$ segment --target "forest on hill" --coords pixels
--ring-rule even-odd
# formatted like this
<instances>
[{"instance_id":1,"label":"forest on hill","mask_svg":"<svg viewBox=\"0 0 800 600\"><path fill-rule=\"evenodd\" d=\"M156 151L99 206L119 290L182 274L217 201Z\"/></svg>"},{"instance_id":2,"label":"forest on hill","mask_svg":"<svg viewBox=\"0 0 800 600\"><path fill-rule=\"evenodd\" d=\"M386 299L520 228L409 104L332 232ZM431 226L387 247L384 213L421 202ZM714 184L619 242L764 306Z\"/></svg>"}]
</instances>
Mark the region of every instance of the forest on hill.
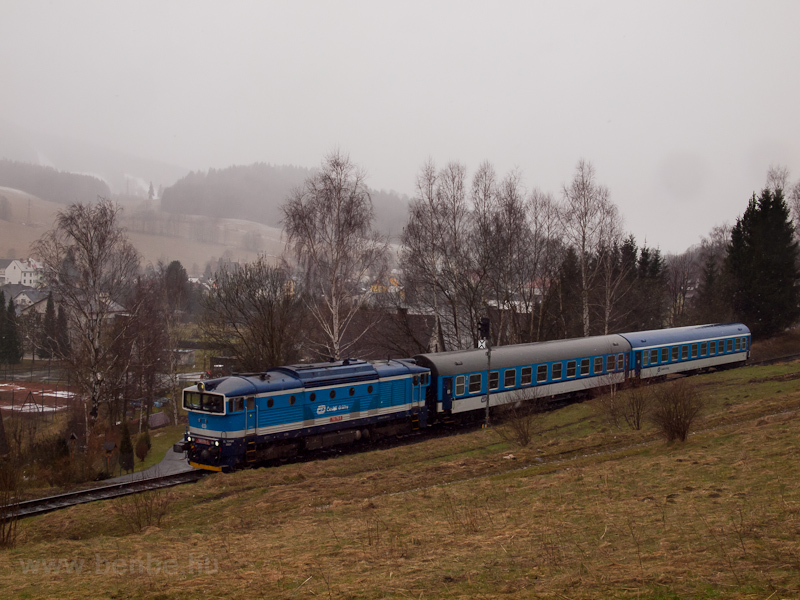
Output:
<instances>
[{"instance_id":1,"label":"forest on hill","mask_svg":"<svg viewBox=\"0 0 800 600\"><path fill-rule=\"evenodd\" d=\"M75 202L84 202L94 200L97 196L110 197L111 192L108 185L100 179L92 176L61 171L50 167L8 160L0 159L0 187L7 187L17 189L46 200L60 204L67 204Z\"/></svg>"},{"instance_id":2,"label":"forest on hill","mask_svg":"<svg viewBox=\"0 0 800 600\"><path fill-rule=\"evenodd\" d=\"M280 208L295 188L300 187L304 181L313 175L314 170L301 167L257 163L246 166L233 166L223 169L210 169L206 172L192 172L164 190L161 202L162 210L169 212L195 214L219 218L235 218L249 220L276 227L280 227L282 216ZM393 192L369 190L375 211L376 227L388 235L399 235L407 218L408 198Z\"/></svg>"}]
</instances>

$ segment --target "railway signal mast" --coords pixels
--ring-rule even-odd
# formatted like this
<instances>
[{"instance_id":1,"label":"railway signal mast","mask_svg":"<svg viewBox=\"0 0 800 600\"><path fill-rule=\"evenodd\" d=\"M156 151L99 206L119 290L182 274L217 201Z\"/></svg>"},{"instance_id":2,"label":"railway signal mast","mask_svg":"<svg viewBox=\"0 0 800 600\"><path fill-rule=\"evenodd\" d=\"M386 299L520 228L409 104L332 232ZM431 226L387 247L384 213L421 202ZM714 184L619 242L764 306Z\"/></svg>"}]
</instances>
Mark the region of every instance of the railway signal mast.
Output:
<instances>
[{"instance_id":1,"label":"railway signal mast","mask_svg":"<svg viewBox=\"0 0 800 600\"><path fill-rule=\"evenodd\" d=\"M490 423L490 416L489 412L490 406L490 384L491 362L491 323L489 317L481 317L479 328L479 338L478 345L479 349L485 349L487 357L487 378L485 418L484 428L489 427Z\"/></svg>"}]
</instances>

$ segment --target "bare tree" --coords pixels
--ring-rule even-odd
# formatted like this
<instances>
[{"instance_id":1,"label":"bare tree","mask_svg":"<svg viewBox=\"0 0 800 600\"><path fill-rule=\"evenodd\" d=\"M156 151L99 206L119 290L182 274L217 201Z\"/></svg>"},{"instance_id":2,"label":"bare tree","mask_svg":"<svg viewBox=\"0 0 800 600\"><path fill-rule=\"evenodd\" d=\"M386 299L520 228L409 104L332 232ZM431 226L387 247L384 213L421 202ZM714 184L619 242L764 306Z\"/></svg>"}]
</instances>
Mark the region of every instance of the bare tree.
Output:
<instances>
[{"instance_id":1,"label":"bare tree","mask_svg":"<svg viewBox=\"0 0 800 600\"><path fill-rule=\"evenodd\" d=\"M775 193L778 189L788 192L789 188L789 178L790 174L789 169L785 166L777 164L771 164L768 169L766 181L766 188Z\"/></svg>"},{"instance_id":2,"label":"bare tree","mask_svg":"<svg viewBox=\"0 0 800 600\"><path fill-rule=\"evenodd\" d=\"M602 252L609 247L619 217L617 207L610 201L608 188L596 182L594 166L582 159L578 162L574 176L568 187L565 183L562 191L564 200L561 213L566 242L575 248L578 256L580 270L583 331L584 336L590 336L590 293L603 260L592 260L593 256L598 259Z\"/></svg>"},{"instance_id":3,"label":"bare tree","mask_svg":"<svg viewBox=\"0 0 800 600\"><path fill-rule=\"evenodd\" d=\"M73 204L57 215L55 227L33 244L31 252L43 262L45 281L60 305L65 311L71 334L71 353L65 357L77 382L91 402L93 416L97 416L97 407L109 385L113 374L123 372L118 363L122 358L113 351L114 341L124 335L125 327L115 327L115 318L124 314L124 322L132 323L135 317L137 306L125 305L139 269L139 255L119 225L119 207L102 197L96 204Z\"/></svg>"},{"instance_id":4,"label":"bare tree","mask_svg":"<svg viewBox=\"0 0 800 600\"><path fill-rule=\"evenodd\" d=\"M220 345L238 359L240 366L248 371L261 371L267 368L297 361L300 357L303 336L305 308L297 286L286 269L269 265L264 257L259 257L256 261L242 265L238 268L224 267L214 275L214 287L201 300L204 310L200 324L204 334L208 339Z\"/></svg>"},{"instance_id":5,"label":"bare tree","mask_svg":"<svg viewBox=\"0 0 800 600\"><path fill-rule=\"evenodd\" d=\"M369 274L378 275L385 265L388 248L386 241L372 230L374 212L369 192L364 182L365 174L346 155L336 151L327 156L320 172L306 180L302 187L294 191L282 208L284 216L284 231L305 276L311 314L324 334L323 353L337 359L366 332L344 338L355 313L364 305L369 293L369 286L364 287L364 280Z\"/></svg>"},{"instance_id":6,"label":"bare tree","mask_svg":"<svg viewBox=\"0 0 800 600\"><path fill-rule=\"evenodd\" d=\"M537 189L532 192L529 201L529 221L532 231L529 253L533 267L527 287L523 290L522 299L530 315L528 337L529 341L538 341L542 339L543 331L543 323L546 306L546 301L551 284L555 280L560 265L563 259L563 250L561 222L557 205L552 196Z\"/></svg>"},{"instance_id":7,"label":"bare tree","mask_svg":"<svg viewBox=\"0 0 800 600\"><path fill-rule=\"evenodd\" d=\"M697 260L699 252L695 249L690 249L679 255L668 255L666 259L667 269L667 291L669 295L669 302L668 317L670 326L675 327L687 324L688 302L690 290L698 281L698 264Z\"/></svg>"}]
</instances>

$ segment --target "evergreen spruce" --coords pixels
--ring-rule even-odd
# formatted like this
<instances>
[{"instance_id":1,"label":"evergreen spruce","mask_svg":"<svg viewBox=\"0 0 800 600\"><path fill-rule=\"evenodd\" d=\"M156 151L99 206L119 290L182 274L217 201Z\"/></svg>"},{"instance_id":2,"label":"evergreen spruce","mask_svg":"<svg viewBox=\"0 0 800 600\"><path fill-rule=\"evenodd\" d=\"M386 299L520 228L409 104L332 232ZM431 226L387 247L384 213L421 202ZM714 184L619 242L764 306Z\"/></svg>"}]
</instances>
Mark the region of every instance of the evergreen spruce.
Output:
<instances>
[{"instance_id":1,"label":"evergreen spruce","mask_svg":"<svg viewBox=\"0 0 800 600\"><path fill-rule=\"evenodd\" d=\"M56 349L57 339L56 333L57 329L56 314L52 294L49 294L47 300L41 332L41 338L39 344L39 356L44 359L48 359L53 357Z\"/></svg>"},{"instance_id":2,"label":"evergreen spruce","mask_svg":"<svg viewBox=\"0 0 800 600\"><path fill-rule=\"evenodd\" d=\"M13 299L9 299L5 322L5 359L8 364L19 364L23 356L23 347L17 323L16 310L14 304Z\"/></svg>"},{"instance_id":3,"label":"evergreen spruce","mask_svg":"<svg viewBox=\"0 0 800 600\"><path fill-rule=\"evenodd\" d=\"M765 189L757 199L754 193L745 212L733 229L726 259L726 270L730 278L732 303L735 316L749 327L754 335L768 337L778 333L794 323L800 315L800 274L798 270L798 244L794 239L794 229L790 219L790 214L781 189L773 191Z\"/></svg>"},{"instance_id":4,"label":"evergreen spruce","mask_svg":"<svg viewBox=\"0 0 800 600\"><path fill-rule=\"evenodd\" d=\"M57 357L62 359L70 354L70 348L69 331L65 311L59 306L56 320L55 345L54 350Z\"/></svg>"},{"instance_id":5,"label":"evergreen spruce","mask_svg":"<svg viewBox=\"0 0 800 600\"><path fill-rule=\"evenodd\" d=\"M119 448L119 464L121 468L126 471L132 471L134 467L134 451L127 421L123 420L122 427L122 436Z\"/></svg>"},{"instance_id":6,"label":"evergreen spruce","mask_svg":"<svg viewBox=\"0 0 800 600\"><path fill-rule=\"evenodd\" d=\"M5 297L4 292L0 289L0 365L7 364L7 339L6 326Z\"/></svg>"}]
</instances>

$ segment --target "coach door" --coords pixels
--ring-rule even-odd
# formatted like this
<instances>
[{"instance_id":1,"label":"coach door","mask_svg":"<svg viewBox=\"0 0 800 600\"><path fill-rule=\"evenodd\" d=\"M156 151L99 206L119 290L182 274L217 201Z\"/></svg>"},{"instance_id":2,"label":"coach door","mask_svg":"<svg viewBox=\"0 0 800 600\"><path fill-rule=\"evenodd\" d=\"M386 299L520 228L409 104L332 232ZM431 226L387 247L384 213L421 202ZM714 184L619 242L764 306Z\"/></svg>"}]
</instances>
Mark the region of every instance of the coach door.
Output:
<instances>
[{"instance_id":1,"label":"coach door","mask_svg":"<svg viewBox=\"0 0 800 600\"><path fill-rule=\"evenodd\" d=\"M453 377L443 377L442 380L442 398L441 398L443 410L450 410L452 407L452 393Z\"/></svg>"},{"instance_id":2,"label":"coach door","mask_svg":"<svg viewBox=\"0 0 800 600\"><path fill-rule=\"evenodd\" d=\"M253 396L246 397L246 428L245 435L250 435L256 433L257 415L255 400Z\"/></svg>"}]
</instances>

